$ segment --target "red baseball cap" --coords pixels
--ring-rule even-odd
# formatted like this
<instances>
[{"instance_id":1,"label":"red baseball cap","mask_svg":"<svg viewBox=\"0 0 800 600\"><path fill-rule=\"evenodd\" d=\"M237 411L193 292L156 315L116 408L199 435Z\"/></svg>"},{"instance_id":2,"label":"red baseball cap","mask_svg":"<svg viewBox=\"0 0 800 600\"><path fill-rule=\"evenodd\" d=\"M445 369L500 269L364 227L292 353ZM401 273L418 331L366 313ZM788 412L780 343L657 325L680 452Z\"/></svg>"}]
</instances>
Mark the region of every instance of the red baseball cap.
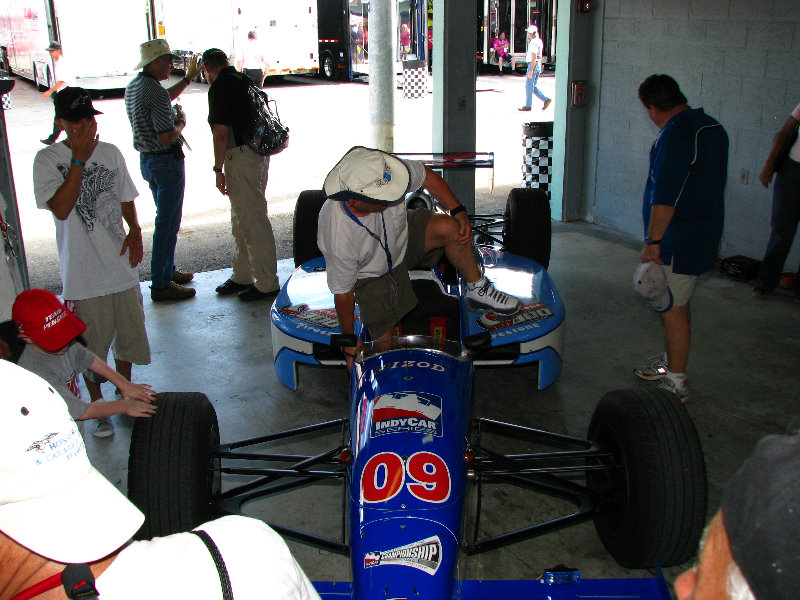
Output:
<instances>
[{"instance_id":1,"label":"red baseball cap","mask_svg":"<svg viewBox=\"0 0 800 600\"><path fill-rule=\"evenodd\" d=\"M64 306L62 302L52 293L42 289L32 289L24 291L16 297L12 310L12 317L20 333L28 336L38 345L46 351L53 352L62 348L85 331L86 327L82 321Z\"/></svg>"}]
</instances>

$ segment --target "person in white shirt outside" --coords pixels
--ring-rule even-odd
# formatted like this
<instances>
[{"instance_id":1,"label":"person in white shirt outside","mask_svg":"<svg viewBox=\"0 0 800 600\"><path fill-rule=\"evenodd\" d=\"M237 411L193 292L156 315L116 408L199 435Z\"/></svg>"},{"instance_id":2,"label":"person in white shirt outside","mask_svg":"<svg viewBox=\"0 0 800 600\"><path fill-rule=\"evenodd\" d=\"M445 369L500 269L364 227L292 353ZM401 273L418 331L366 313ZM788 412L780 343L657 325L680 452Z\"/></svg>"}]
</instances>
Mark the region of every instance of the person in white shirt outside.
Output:
<instances>
[{"instance_id":1,"label":"person in white shirt outside","mask_svg":"<svg viewBox=\"0 0 800 600\"><path fill-rule=\"evenodd\" d=\"M49 98L58 91L67 87L74 87L76 84L72 68L71 62L64 57L60 43L54 41L47 49L53 61L55 71L54 73L55 81L52 86L42 93L42 98L46 99ZM55 143L63 130L54 118L52 133L47 137L39 141L46 145L51 145Z\"/></svg>"},{"instance_id":2,"label":"person in white shirt outside","mask_svg":"<svg viewBox=\"0 0 800 600\"><path fill-rule=\"evenodd\" d=\"M145 515L92 466L75 422L70 418L63 400L39 377L7 361L0 361L0 379L3 383L3 396L0 408L0 596L4 598L58 598L99 596L105 600L139 600L143 598L190 598L194 600L222 600L224 583L236 600L319 600L318 594L280 536L261 521L239 516L228 516L199 525L193 532L178 533L145 541L130 541L143 524Z\"/></svg>"},{"instance_id":3,"label":"person in white shirt outside","mask_svg":"<svg viewBox=\"0 0 800 600\"><path fill-rule=\"evenodd\" d=\"M528 40L526 59L528 66L526 71L525 94L526 94L525 105L519 108L520 111L530 111L532 104L532 96L535 94L537 98L543 102L542 110L546 110L551 103L551 99L544 95L537 85L539 76L541 72L541 62L543 50L543 43L539 36L538 29L535 25L531 25L527 30Z\"/></svg>"},{"instance_id":4,"label":"person in white shirt outside","mask_svg":"<svg viewBox=\"0 0 800 600\"><path fill-rule=\"evenodd\" d=\"M267 73L269 69L269 65L263 54L263 50L256 31L252 30L248 32L247 40L244 44L240 60L236 62L238 70L247 76L257 87L262 87Z\"/></svg>"}]
</instances>

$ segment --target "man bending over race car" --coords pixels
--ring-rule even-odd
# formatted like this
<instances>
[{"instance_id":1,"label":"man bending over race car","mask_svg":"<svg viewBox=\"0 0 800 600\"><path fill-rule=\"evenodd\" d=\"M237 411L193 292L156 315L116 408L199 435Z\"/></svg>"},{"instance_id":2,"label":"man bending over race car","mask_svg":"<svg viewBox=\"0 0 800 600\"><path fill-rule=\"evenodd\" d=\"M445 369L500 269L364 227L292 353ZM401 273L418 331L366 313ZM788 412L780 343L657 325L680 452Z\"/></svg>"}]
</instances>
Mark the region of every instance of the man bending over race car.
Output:
<instances>
[{"instance_id":1,"label":"man bending over race car","mask_svg":"<svg viewBox=\"0 0 800 600\"><path fill-rule=\"evenodd\" d=\"M481 274L472 244L471 229L465 207L457 199L445 181L421 162L401 159L382 151L355 146L346 153L325 179L324 190L328 198L321 210L318 223L318 245L326 260L327 281L334 298L342 333L354 333L354 309L357 301L362 319L373 339L388 338L397 323L419 303L411 287L408 268L436 266L443 254L467 281L466 298L472 303L502 314L513 314L520 309L520 301L499 291ZM451 214L435 214L424 208L407 211L404 202L405 194L424 188ZM349 370L357 347L344 348Z\"/></svg>"}]
</instances>

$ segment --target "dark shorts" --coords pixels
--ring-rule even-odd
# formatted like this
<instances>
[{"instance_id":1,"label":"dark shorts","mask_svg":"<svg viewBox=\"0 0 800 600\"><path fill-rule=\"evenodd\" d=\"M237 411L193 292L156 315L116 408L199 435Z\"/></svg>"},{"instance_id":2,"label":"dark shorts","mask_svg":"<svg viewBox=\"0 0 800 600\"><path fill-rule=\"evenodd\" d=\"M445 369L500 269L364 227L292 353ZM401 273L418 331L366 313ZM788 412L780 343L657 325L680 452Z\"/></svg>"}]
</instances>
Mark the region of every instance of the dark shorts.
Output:
<instances>
[{"instance_id":1,"label":"dark shorts","mask_svg":"<svg viewBox=\"0 0 800 600\"><path fill-rule=\"evenodd\" d=\"M408 269L432 267L440 261L444 252L441 247L425 253L425 233L428 221L433 213L423 207L409 212L407 216L408 224L408 244L404 260L399 264L393 266L392 276L387 273L379 277L359 279L355 287L355 299L358 304L362 320L369 331L371 338L375 339L392 330L399 321L419 303L413 291ZM391 289L390 276L396 282L398 291L396 301Z\"/></svg>"}]
</instances>

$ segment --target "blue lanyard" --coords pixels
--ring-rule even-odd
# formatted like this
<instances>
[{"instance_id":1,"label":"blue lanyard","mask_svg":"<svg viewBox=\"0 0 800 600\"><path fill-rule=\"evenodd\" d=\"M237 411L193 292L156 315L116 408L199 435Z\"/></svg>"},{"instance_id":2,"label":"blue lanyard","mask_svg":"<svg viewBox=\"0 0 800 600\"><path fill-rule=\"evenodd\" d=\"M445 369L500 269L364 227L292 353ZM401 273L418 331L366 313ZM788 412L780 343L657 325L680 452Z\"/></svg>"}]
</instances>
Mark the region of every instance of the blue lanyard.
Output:
<instances>
[{"instance_id":1,"label":"blue lanyard","mask_svg":"<svg viewBox=\"0 0 800 600\"><path fill-rule=\"evenodd\" d=\"M387 235L384 216L383 212L380 213L383 229L384 242L382 243L379 237L359 220L350 210L343 200L342 206L347 215L357 224L365 229L369 235L377 241L386 254L388 270L390 275L392 274L392 257L389 248Z\"/></svg>"}]
</instances>

